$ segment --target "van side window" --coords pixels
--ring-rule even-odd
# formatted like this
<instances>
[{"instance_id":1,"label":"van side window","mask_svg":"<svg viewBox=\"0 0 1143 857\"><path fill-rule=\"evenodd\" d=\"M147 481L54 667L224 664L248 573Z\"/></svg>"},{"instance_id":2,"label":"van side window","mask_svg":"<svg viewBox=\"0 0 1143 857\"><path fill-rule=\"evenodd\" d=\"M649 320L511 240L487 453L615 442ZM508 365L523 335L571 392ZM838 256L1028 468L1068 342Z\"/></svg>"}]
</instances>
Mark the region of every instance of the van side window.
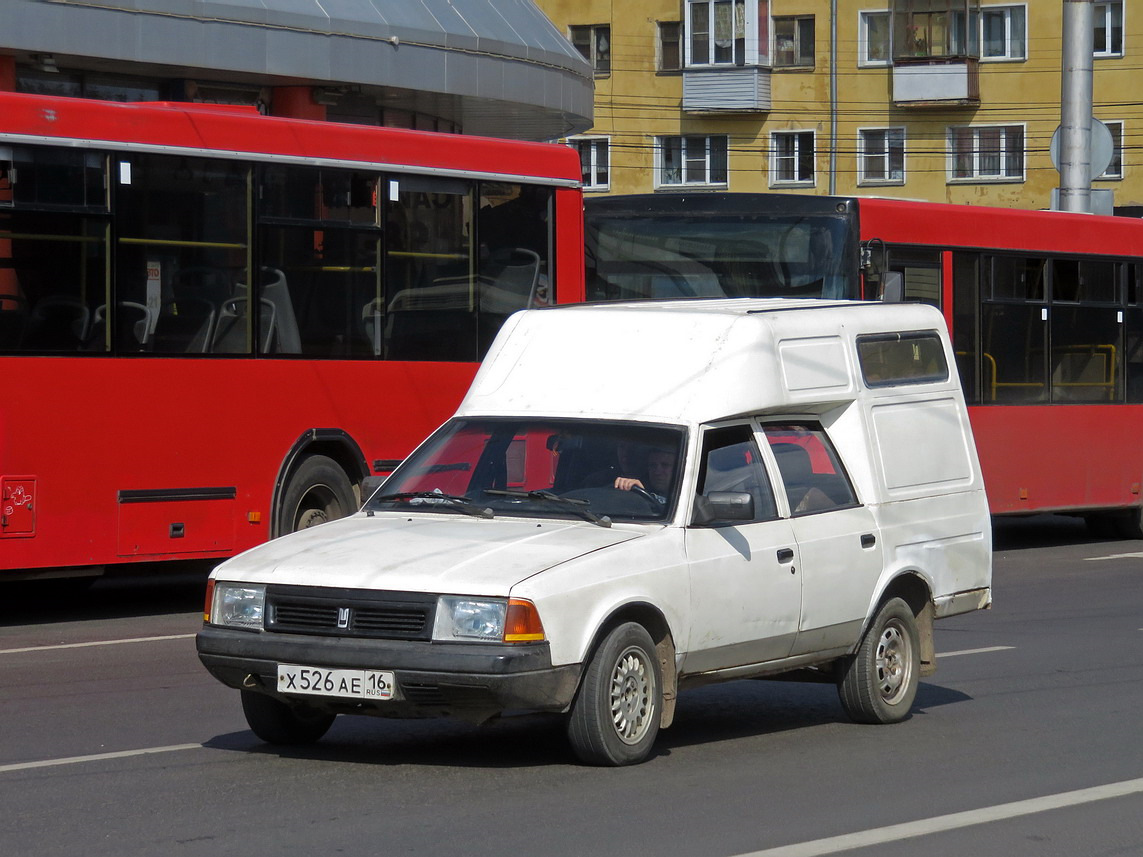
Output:
<instances>
[{"instance_id":1,"label":"van side window","mask_svg":"<svg viewBox=\"0 0 1143 857\"><path fill-rule=\"evenodd\" d=\"M855 492L826 435L820 427L801 424L765 425L763 429L776 459L792 515L797 516L857 505Z\"/></svg>"},{"instance_id":2,"label":"van side window","mask_svg":"<svg viewBox=\"0 0 1143 857\"><path fill-rule=\"evenodd\" d=\"M857 337L857 352L866 384L871 387L943 381L948 380L949 372L942 344L938 334L934 331L866 335Z\"/></svg>"},{"instance_id":3,"label":"van side window","mask_svg":"<svg viewBox=\"0 0 1143 857\"><path fill-rule=\"evenodd\" d=\"M698 504L710 494L716 492L746 493L752 496L754 511L753 521L772 520L778 517L774 496L750 425L743 424L709 430L704 435L698 482Z\"/></svg>"}]
</instances>

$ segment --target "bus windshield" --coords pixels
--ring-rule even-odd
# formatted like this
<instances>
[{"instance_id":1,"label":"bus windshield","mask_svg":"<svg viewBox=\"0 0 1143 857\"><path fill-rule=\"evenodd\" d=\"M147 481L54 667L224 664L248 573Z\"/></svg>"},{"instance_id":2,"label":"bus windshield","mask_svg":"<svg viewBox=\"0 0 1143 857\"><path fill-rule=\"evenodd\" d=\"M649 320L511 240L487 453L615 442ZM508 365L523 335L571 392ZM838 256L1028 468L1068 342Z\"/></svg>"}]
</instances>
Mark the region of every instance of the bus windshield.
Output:
<instances>
[{"instance_id":1,"label":"bus windshield","mask_svg":"<svg viewBox=\"0 0 1143 857\"><path fill-rule=\"evenodd\" d=\"M681 210L673 199L658 203L639 196L639 203L622 206L622 198L589 202L586 215L587 299L600 301L728 297L784 297L845 299L858 297L856 246L849 219L831 208L817 212L785 211L759 206L752 211L730 195L717 195L709 201L691 199L693 206Z\"/></svg>"}]
</instances>

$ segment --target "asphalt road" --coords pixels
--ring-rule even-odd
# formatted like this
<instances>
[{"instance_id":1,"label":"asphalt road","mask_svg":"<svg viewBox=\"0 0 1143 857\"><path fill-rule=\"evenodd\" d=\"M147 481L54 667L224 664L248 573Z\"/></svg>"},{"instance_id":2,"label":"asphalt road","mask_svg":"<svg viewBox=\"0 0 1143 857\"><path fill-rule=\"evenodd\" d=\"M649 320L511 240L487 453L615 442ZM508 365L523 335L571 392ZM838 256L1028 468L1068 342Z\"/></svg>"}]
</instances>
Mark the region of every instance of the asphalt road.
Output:
<instances>
[{"instance_id":1,"label":"asphalt road","mask_svg":"<svg viewBox=\"0 0 1143 857\"><path fill-rule=\"evenodd\" d=\"M998 524L993 609L937 623L938 672L921 686L912 718L894 726L858 726L847 721L832 687L755 681L706 688L681 697L675 725L660 736L655 757L634 769L593 769L574 764L558 719L522 716L482 728L444 721L388 721L340 717L323 742L302 751L263 746L246 728L236 695L207 676L194 653L204 575L190 572L157 582L108 579L70 598L47 586L0 590L0 855L466 855L711 855L715 857L808 857L812 855L1143 855L1143 543L1092 540L1079 522L1036 518Z\"/></svg>"}]
</instances>

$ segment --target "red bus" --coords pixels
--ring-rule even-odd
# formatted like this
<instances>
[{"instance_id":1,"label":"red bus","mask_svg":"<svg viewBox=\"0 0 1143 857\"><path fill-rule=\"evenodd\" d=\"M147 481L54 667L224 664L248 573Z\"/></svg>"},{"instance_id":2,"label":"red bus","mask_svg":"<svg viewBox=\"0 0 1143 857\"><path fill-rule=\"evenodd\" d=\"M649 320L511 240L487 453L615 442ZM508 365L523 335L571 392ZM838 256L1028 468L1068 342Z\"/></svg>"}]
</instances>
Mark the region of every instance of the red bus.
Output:
<instances>
[{"instance_id":1,"label":"red bus","mask_svg":"<svg viewBox=\"0 0 1143 857\"><path fill-rule=\"evenodd\" d=\"M3 93L0 101L0 577L92 574L120 564L227 556L274 536L355 510L363 480L385 474L455 409L500 323L515 309L583 299L582 206L578 157L567 147L267 117L251 109L202 105L126 104Z\"/></svg>"},{"instance_id":2,"label":"red bus","mask_svg":"<svg viewBox=\"0 0 1143 857\"><path fill-rule=\"evenodd\" d=\"M728 193L597 198L586 201L587 297L594 300L750 295L872 299L895 292L897 297L940 306L951 329L993 513L1003 515L1061 511L1084 516L1095 532L1142 538L1143 428L1143 222L1137 219L876 199Z\"/></svg>"}]
</instances>

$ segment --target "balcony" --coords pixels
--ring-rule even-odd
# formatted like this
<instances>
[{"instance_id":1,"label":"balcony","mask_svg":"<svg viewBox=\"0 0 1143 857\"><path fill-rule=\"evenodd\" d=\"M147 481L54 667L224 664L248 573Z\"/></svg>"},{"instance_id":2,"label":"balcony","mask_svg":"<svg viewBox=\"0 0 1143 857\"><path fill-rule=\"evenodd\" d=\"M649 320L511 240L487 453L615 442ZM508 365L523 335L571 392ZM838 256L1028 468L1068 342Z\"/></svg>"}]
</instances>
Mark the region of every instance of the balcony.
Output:
<instances>
[{"instance_id":1,"label":"balcony","mask_svg":"<svg viewBox=\"0 0 1143 857\"><path fill-rule=\"evenodd\" d=\"M695 114L722 113L753 113L768 112L771 108L770 68L760 66L728 66L709 68L687 68L683 74L683 112Z\"/></svg>"},{"instance_id":2,"label":"balcony","mask_svg":"<svg viewBox=\"0 0 1143 857\"><path fill-rule=\"evenodd\" d=\"M980 105L979 86L979 60L973 57L943 58L932 58L916 61L895 60L892 75L894 105L906 107L940 107L961 106L972 107Z\"/></svg>"}]
</instances>

